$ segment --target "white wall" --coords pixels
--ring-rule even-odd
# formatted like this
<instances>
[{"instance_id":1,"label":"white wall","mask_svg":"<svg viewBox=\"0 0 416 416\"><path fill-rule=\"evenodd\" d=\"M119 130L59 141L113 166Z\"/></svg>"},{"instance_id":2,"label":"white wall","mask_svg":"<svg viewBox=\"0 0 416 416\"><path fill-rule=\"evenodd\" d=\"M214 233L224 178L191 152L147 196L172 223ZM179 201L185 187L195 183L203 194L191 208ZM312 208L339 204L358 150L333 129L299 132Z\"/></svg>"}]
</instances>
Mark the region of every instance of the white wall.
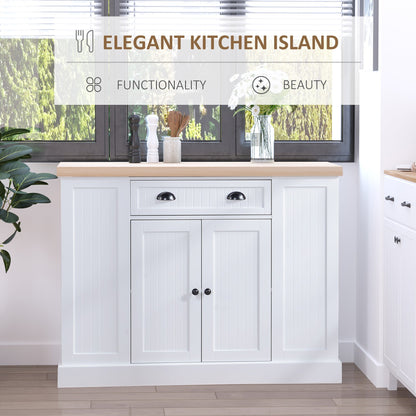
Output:
<instances>
[{"instance_id":1,"label":"white wall","mask_svg":"<svg viewBox=\"0 0 416 416\"><path fill-rule=\"evenodd\" d=\"M379 73L361 73L360 120L358 237L357 304L357 347L355 353L355 361L376 386L387 386L387 371L383 364L383 306L382 302L383 290L382 250L383 238L382 228L383 216L383 170L393 169L399 164L416 160L415 98L416 94L416 85L413 81L416 58L416 51L414 47L416 4L413 0L398 0L394 2L380 2Z\"/></svg>"},{"instance_id":2,"label":"white wall","mask_svg":"<svg viewBox=\"0 0 416 416\"><path fill-rule=\"evenodd\" d=\"M31 187L31 191L44 193L51 199L52 203L19 210L22 230L6 248L11 253L12 264L10 269L6 276L2 262L0 267L0 364L42 364L57 363L59 351L60 333L60 193L59 180L52 180L48 186ZM56 173L56 164L31 164L32 171ZM0 238L2 242L9 234L11 229L1 222L0 229Z\"/></svg>"},{"instance_id":3,"label":"white wall","mask_svg":"<svg viewBox=\"0 0 416 416\"><path fill-rule=\"evenodd\" d=\"M12 255L12 265L8 274L0 273L0 314L3 318L0 322L0 364L56 364L59 359L60 319L60 210L59 180L54 180L46 187L39 187L39 191L48 195L52 201L51 204L35 207L21 211L22 227L23 231L9 247ZM344 174L340 182L340 331L342 359L352 361L353 342L355 338L355 291L357 200L357 164L343 164ZM37 171L56 172L56 164L31 164L32 169Z\"/></svg>"}]
</instances>

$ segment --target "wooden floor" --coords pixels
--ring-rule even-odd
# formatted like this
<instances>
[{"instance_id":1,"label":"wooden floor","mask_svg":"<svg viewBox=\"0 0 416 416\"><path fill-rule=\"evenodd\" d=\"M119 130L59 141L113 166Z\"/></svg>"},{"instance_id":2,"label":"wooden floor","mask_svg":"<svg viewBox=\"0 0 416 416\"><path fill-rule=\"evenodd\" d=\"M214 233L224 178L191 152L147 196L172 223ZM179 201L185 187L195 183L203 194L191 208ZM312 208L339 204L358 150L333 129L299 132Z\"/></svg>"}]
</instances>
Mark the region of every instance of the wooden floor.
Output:
<instances>
[{"instance_id":1,"label":"wooden floor","mask_svg":"<svg viewBox=\"0 0 416 416\"><path fill-rule=\"evenodd\" d=\"M163 416L188 416L211 415L219 416L234 415L238 416L289 415L416 415L416 400L406 389L401 389L396 392L390 392L385 389L376 389L354 365L346 364L343 368L343 383L338 385L237 385L150 387L87 388L56 389L56 367L0 367L0 416Z\"/></svg>"}]
</instances>

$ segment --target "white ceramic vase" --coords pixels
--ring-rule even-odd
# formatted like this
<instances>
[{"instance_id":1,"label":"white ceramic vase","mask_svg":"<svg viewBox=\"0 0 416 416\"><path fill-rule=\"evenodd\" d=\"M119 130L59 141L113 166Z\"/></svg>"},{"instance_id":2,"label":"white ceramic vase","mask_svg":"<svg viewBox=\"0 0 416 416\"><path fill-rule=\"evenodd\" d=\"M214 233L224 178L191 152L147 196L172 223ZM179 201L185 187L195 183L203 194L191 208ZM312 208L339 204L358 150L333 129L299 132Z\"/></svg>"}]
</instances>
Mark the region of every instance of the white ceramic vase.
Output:
<instances>
[{"instance_id":1,"label":"white ceramic vase","mask_svg":"<svg viewBox=\"0 0 416 416\"><path fill-rule=\"evenodd\" d=\"M163 136L163 161L166 163L181 163L181 137L177 137Z\"/></svg>"}]
</instances>

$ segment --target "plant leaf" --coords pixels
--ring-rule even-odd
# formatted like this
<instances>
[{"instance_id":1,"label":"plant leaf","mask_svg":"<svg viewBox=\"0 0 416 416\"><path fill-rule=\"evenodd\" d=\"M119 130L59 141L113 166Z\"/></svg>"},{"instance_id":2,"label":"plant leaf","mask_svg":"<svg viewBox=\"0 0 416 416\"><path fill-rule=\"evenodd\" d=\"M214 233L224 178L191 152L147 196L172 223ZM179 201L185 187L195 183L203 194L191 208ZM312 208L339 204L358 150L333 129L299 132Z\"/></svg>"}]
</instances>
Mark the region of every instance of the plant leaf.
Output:
<instances>
[{"instance_id":1,"label":"plant leaf","mask_svg":"<svg viewBox=\"0 0 416 416\"><path fill-rule=\"evenodd\" d=\"M5 140L6 138L22 134L28 133L31 131L26 129L16 128L8 129L3 127L3 128L0 129L0 140Z\"/></svg>"},{"instance_id":2,"label":"plant leaf","mask_svg":"<svg viewBox=\"0 0 416 416\"><path fill-rule=\"evenodd\" d=\"M19 233L19 231L17 228L5 241L4 240L2 244L7 244L11 242L15 236L18 231Z\"/></svg>"},{"instance_id":3,"label":"plant leaf","mask_svg":"<svg viewBox=\"0 0 416 416\"><path fill-rule=\"evenodd\" d=\"M8 161L10 162L0 163L0 176L3 179L16 176L23 175L28 172L29 172L29 168L25 163L18 161ZM7 175L6 178L2 176Z\"/></svg>"},{"instance_id":4,"label":"plant leaf","mask_svg":"<svg viewBox=\"0 0 416 416\"><path fill-rule=\"evenodd\" d=\"M6 189L3 183L0 180L0 196L1 200L3 200L5 196Z\"/></svg>"},{"instance_id":5,"label":"plant leaf","mask_svg":"<svg viewBox=\"0 0 416 416\"><path fill-rule=\"evenodd\" d=\"M0 154L0 163L3 162L7 161L16 160L30 154L33 150L31 148L25 145L14 145L4 149Z\"/></svg>"},{"instance_id":6,"label":"plant leaf","mask_svg":"<svg viewBox=\"0 0 416 416\"><path fill-rule=\"evenodd\" d=\"M42 183L38 183L45 180L54 179L58 178L57 177L56 175L47 173L36 173L30 172L24 175L19 175L13 178L14 187L18 190L21 190L26 188L32 185L39 184L44 184Z\"/></svg>"},{"instance_id":7,"label":"plant leaf","mask_svg":"<svg viewBox=\"0 0 416 416\"><path fill-rule=\"evenodd\" d=\"M11 258L9 253L5 250L0 250L0 256L2 257L5 268L6 273L7 273L10 267L11 262Z\"/></svg>"},{"instance_id":8,"label":"plant leaf","mask_svg":"<svg viewBox=\"0 0 416 416\"><path fill-rule=\"evenodd\" d=\"M7 223L16 223L19 219L19 217L15 214L11 212L7 212L6 210L2 209L0 209L0 219Z\"/></svg>"},{"instance_id":9,"label":"plant leaf","mask_svg":"<svg viewBox=\"0 0 416 416\"><path fill-rule=\"evenodd\" d=\"M44 195L37 193L28 193L24 194L20 193L19 194L15 194L12 198L11 203L12 207L17 208L25 208L29 207L34 204L43 203L49 203L51 202L49 198Z\"/></svg>"},{"instance_id":10,"label":"plant leaf","mask_svg":"<svg viewBox=\"0 0 416 416\"><path fill-rule=\"evenodd\" d=\"M13 223L13 225L18 232L21 232L20 222L15 222L17 223Z\"/></svg>"}]
</instances>

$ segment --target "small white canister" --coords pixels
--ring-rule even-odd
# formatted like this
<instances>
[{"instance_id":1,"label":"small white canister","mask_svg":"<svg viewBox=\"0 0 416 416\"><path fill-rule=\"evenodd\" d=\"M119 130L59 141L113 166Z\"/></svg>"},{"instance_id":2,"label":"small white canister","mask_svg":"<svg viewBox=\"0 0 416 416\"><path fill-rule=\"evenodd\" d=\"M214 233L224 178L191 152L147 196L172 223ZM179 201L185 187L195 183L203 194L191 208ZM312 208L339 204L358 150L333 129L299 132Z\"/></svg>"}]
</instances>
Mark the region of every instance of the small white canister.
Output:
<instances>
[{"instance_id":1,"label":"small white canister","mask_svg":"<svg viewBox=\"0 0 416 416\"><path fill-rule=\"evenodd\" d=\"M163 136L163 161L166 163L181 163L181 137L177 137Z\"/></svg>"}]
</instances>

